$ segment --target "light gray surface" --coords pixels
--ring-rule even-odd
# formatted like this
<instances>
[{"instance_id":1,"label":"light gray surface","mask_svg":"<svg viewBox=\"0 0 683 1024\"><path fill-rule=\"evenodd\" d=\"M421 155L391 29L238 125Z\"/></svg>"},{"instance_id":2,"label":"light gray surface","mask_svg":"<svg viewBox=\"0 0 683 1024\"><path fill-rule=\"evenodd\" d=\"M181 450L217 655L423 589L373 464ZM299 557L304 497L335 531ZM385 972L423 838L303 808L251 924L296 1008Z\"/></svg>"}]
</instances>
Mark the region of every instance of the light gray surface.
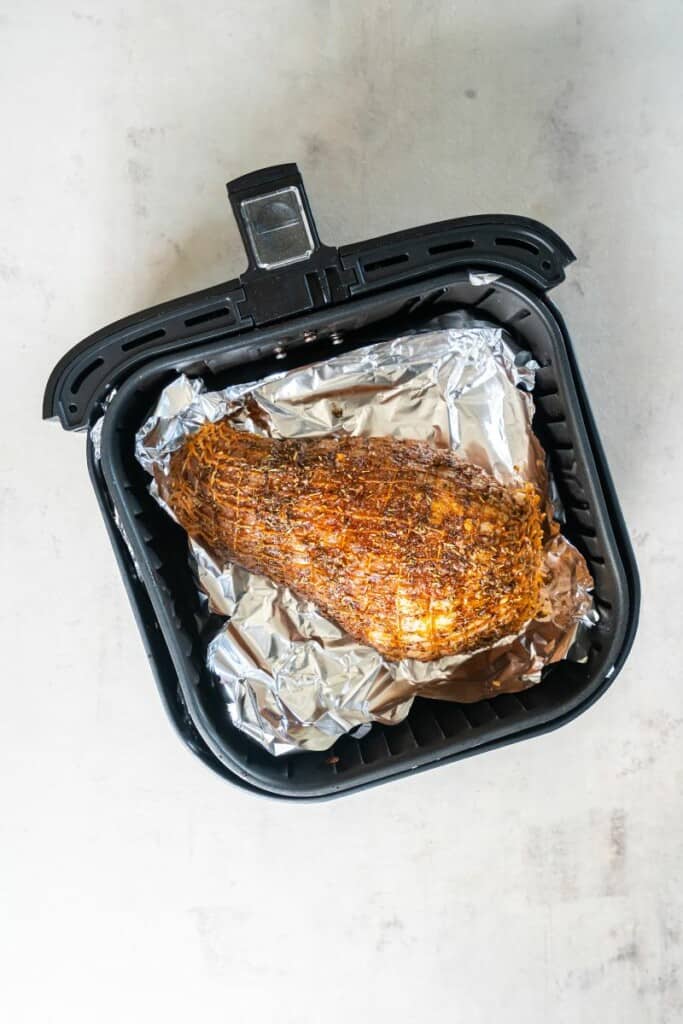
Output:
<instances>
[{"instance_id":1,"label":"light gray surface","mask_svg":"<svg viewBox=\"0 0 683 1024\"><path fill-rule=\"evenodd\" d=\"M675 0L650 5L627 3L370 3L364 2L71 4L4 0L0 5L0 102L2 109L0 297L4 325L1 459L3 708L0 718L2 1018L19 1023L228 1020L257 1024L432 1021L673 1022L683 1018L681 891L683 690L681 676L681 340L683 7ZM249 169L290 159L300 161L324 239L340 243L459 214L504 211L535 216L557 229L580 257L556 296L569 322L640 563L644 587L642 623L634 654L612 690L587 715L555 734L324 806L269 804L230 788L186 752L166 723L85 471L83 439L38 420L42 389L52 365L70 344L120 315L237 274L244 263L223 190L224 181Z\"/></svg>"}]
</instances>

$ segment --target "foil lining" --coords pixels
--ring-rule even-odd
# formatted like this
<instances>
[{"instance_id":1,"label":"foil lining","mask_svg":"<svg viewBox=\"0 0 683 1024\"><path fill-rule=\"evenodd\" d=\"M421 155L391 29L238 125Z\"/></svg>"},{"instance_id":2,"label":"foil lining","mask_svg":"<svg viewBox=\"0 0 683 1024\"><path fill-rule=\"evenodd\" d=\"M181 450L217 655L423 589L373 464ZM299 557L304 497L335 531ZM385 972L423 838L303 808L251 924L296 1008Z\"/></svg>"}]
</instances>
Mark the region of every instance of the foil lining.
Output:
<instances>
[{"instance_id":1,"label":"foil lining","mask_svg":"<svg viewBox=\"0 0 683 1024\"><path fill-rule=\"evenodd\" d=\"M558 530L561 514L547 470L545 454L532 431L534 371L537 367L528 353L517 351L503 330L461 312L442 318L437 327L335 356L329 360L221 391L207 392L202 381L181 376L162 391L155 409L136 437L136 456L148 473L167 473L171 454L205 423L229 416L235 428L276 438L345 434L410 438L453 449L503 482L531 480L545 497L548 524L544 549L546 576L541 612L519 635L507 637L488 649L426 663L409 660L390 662L370 647L358 643L291 591L233 564L217 565L208 552L190 539L190 552L198 586L211 611L226 620L208 645L206 662L223 693L232 723L276 756L298 750L326 750L343 734L376 721L393 725L407 716L415 695L466 702L524 689L540 681L543 666L566 656L580 623L592 623L591 579L583 557ZM149 489L169 515L153 480Z\"/></svg>"},{"instance_id":2,"label":"foil lining","mask_svg":"<svg viewBox=\"0 0 683 1024\"><path fill-rule=\"evenodd\" d=\"M89 435L90 441L92 445L95 459L99 463L101 456L101 436L104 423L104 415L101 415L94 423L90 430Z\"/></svg>"}]
</instances>

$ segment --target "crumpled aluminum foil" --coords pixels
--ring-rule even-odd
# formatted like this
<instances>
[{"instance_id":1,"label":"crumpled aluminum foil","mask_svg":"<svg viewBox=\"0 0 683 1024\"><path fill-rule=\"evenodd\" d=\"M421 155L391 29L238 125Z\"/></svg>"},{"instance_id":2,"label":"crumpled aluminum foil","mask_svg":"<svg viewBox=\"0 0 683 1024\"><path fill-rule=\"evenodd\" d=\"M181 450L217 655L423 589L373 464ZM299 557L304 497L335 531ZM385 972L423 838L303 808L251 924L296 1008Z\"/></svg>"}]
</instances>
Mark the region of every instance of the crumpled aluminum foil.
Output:
<instances>
[{"instance_id":1,"label":"crumpled aluminum foil","mask_svg":"<svg viewBox=\"0 0 683 1024\"><path fill-rule=\"evenodd\" d=\"M469 702L537 684L544 666L567 655L580 623L592 622L591 579L582 555L559 533L544 453L531 428L535 362L515 349L504 330L460 312L442 319L447 326L411 334L339 355L329 360L216 392L206 392L202 381L181 376L164 389L153 413L136 436L136 457L149 473L167 473L171 455L204 423L228 416L236 428L276 438L348 434L418 439L455 450L505 483L522 478L534 482L546 497L549 526L545 544L546 577L542 612L520 635L507 637L488 649L426 663L409 660L390 662L370 647L358 643L289 590L235 565L217 565L206 550L189 541L199 589L207 596L210 610L226 618L225 623L208 645L207 664L221 686L233 724L276 755L303 749L326 750L343 734L374 721L392 724L405 718L416 695ZM150 490L171 515L152 480Z\"/></svg>"}]
</instances>

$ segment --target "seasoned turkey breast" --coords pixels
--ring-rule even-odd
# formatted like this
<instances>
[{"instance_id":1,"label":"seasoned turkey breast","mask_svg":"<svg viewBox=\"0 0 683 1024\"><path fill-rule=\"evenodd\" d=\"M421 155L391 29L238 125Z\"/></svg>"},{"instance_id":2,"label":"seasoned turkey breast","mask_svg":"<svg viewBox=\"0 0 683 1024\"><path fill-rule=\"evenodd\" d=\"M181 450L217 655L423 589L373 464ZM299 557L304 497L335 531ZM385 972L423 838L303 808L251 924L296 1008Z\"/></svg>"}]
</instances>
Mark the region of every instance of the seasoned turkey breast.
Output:
<instances>
[{"instance_id":1,"label":"seasoned turkey breast","mask_svg":"<svg viewBox=\"0 0 683 1024\"><path fill-rule=\"evenodd\" d=\"M531 484L502 485L481 469L427 443L389 438L334 437L276 440L237 430L225 420L203 426L172 457L168 475L158 478L160 492L185 530L221 563L231 561L291 588L355 638L394 660L408 658L426 661L474 650L520 630L539 610L542 569L543 516L539 496Z\"/></svg>"}]
</instances>

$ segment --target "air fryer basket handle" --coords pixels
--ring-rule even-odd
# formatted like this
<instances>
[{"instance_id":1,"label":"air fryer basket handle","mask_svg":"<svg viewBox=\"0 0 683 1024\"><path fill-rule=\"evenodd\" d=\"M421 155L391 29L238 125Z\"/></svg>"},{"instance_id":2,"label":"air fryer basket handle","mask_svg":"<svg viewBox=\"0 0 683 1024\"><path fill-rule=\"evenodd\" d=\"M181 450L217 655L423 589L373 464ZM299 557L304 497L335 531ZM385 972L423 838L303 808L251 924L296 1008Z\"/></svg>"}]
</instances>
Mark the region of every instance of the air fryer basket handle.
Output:
<instances>
[{"instance_id":1,"label":"air fryer basket handle","mask_svg":"<svg viewBox=\"0 0 683 1024\"><path fill-rule=\"evenodd\" d=\"M248 268L239 278L143 311L100 330L71 349L52 370L44 395L43 417L58 417L65 430L83 429L91 422L106 397L134 368L164 352L185 350L206 342L246 334L255 327L295 320L299 317L462 267L504 274L542 293L564 280L564 268L575 258L569 248L553 231L533 220L505 215L488 215L453 219L338 248L321 244L298 165L290 163L262 169L231 181L226 188L248 257Z\"/></svg>"},{"instance_id":2,"label":"air fryer basket handle","mask_svg":"<svg viewBox=\"0 0 683 1024\"><path fill-rule=\"evenodd\" d=\"M354 273L343 268L337 248L321 244L301 174L296 164L283 164L247 174L228 183L227 191L248 258L248 268L240 278L254 322L258 325L308 312L343 301L349 297L349 285L355 281Z\"/></svg>"},{"instance_id":3,"label":"air fryer basket handle","mask_svg":"<svg viewBox=\"0 0 683 1024\"><path fill-rule=\"evenodd\" d=\"M227 191L249 261L249 270L253 272L258 268L268 270L297 263L310 258L321 246L313 216L301 175L296 164L290 163L262 169L242 176L227 183ZM258 252L264 245L265 251Z\"/></svg>"}]
</instances>

